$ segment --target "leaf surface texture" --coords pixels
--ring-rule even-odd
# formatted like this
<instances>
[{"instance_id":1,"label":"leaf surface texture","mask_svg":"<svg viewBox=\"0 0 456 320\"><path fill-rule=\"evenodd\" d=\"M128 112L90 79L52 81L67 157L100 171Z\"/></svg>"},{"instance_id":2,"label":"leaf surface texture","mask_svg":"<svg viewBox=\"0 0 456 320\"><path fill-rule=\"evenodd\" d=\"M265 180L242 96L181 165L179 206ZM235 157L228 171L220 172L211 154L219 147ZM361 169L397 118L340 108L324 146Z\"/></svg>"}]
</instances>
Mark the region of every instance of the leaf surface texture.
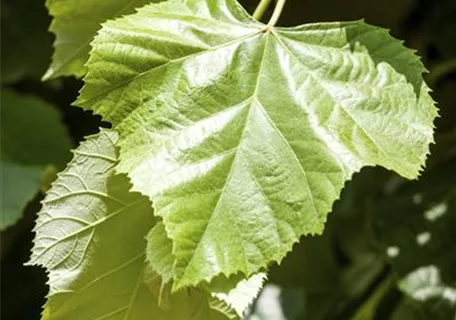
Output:
<instances>
[{"instance_id":1,"label":"leaf surface texture","mask_svg":"<svg viewBox=\"0 0 456 320\"><path fill-rule=\"evenodd\" d=\"M90 48L90 44L103 22L110 19L130 13L134 12L134 9L148 3L153 2L153 0L69 0L65 1L57 0L47 0L46 5L53 18L50 29L55 35L54 48L55 49L51 65L44 76L45 80L62 76L68 76L73 75L77 77L81 77L87 72L84 66L89 56Z\"/></svg>"},{"instance_id":2,"label":"leaf surface texture","mask_svg":"<svg viewBox=\"0 0 456 320\"><path fill-rule=\"evenodd\" d=\"M249 277L273 261L280 261L302 235L321 233L328 213L346 181L363 166L381 165L407 178L417 178L431 143L436 110L421 75L425 70L418 58L384 30L359 21L309 24L292 28L273 28L255 21L233 0L205 1L171 1L145 6L135 14L106 23L94 40L84 87L76 104L94 111L113 124L120 135L120 158L119 171L128 174L135 190L150 198L172 241L174 289L196 285L222 274L230 276L241 272Z\"/></svg>"},{"instance_id":3,"label":"leaf surface texture","mask_svg":"<svg viewBox=\"0 0 456 320\"><path fill-rule=\"evenodd\" d=\"M117 151L115 146L118 136L114 131L102 130L99 134L89 137L74 152L74 158L53 184L44 201L34 230L36 234L30 264L42 265L48 272L50 290L43 314L43 319L97 319L142 320L146 319L193 320L220 320L227 319L226 314L236 318L229 306L221 301L215 301L209 291L197 288L188 289L175 293L168 292L169 308L160 305L155 290L157 281L162 281L145 265L146 243L145 237L155 222L151 205L147 198L137 193L129 192L130 185L125 175L115 175L114 170L117 159Z\"/></svg>"}]
</instances>

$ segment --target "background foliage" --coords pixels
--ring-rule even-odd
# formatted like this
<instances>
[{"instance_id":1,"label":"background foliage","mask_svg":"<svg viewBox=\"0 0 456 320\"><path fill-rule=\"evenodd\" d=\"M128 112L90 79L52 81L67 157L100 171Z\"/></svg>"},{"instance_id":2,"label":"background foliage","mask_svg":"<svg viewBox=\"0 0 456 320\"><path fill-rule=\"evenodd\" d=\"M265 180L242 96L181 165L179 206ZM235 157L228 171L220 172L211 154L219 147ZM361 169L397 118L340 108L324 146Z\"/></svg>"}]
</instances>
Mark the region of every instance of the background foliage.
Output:
<instances>
[{"instance_id":1,"label":"background foliage","mask_svg":"<svg viewBox=\"0 0 456 320\"><path fill-rule=\"evenodd\" d=\"M405 39L407 46L417 49L430 71L427 80L439 105L441 117L436 120L437 133L427 170L419 181L408 182L385 170L375 168L363 169L345 188L341 200L336 203L323 236L304 238L278 267L274 265L269 275L269 282L252 308L250 319L429 319L453 319L455 315L456 293L456 216L456 94L456 46L454 34L456 30L456 3L452 0L426 1L413 0L361 1L320 0L316 1L288 1L280 25L294 25L309 22L351 20L365 18L367 22L389 28L394 36ZM3 225L12 183L7 181L8 176L2 172L2 230L1 253L2 299L1 318L6 319L39 319L47 288L43 270L23 266L30 253L33 225L43 194L58 169L63 167L69 156L65 151L82 140L83 136L97 132L99 126L107 126L99 117L70 106L82 84L79 80L69 77L39 82L49 65L52 53L52 35L47 32L51 20L43 3L35 0L2 0L1 20L2 144L2 171L11 159L21 166L20 175L30 174L33 183L19 188L28 194L22 202L26 205L22 219L14 226ZM27 145L11 133L18 128L23 129L21 136L32 145L19 153L8 147L7 137L13 136L17 144ZM42 128L34 127L21 112L30 114L41 107L33 119L40 123L50 123ZM52 135L62 141L43 136L41 142L33 133L47 130L58 131ZM47 71L48 79L71 72L70 68ZM240 1L251 12L255 9L257 0ZM108 15L120 12L113 1L113 8L100 8ZM81 55L87 54L85 35L81 35ZM87 21L87 34L94 34L93 21ZM62 53L76 51L72 48L62 48ZM72 66L77 69L81 63L76 59ZM7 111L14 107L15 115ZM39 159L33 163L28 159Z\"/></svg>"}]
</instances>

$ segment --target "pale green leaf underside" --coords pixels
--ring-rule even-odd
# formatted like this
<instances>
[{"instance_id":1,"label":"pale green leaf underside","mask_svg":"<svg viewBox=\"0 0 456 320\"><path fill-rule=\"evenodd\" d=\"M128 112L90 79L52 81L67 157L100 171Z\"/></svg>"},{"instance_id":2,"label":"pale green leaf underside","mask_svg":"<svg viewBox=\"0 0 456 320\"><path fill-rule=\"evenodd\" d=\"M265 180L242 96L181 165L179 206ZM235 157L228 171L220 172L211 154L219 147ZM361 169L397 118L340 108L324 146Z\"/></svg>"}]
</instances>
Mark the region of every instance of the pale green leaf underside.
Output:
<instances>
[{"instance_id":1,"label":"pale green leaf underside","mask_svg":"<svg viewBox=\"0 0 456 320\"><path fill-rule=\"evenodd\" d=\"M251 276L250 278L239 281L233 289L222 288L218 289L211 287L211 293L213 297L218 299L224 302L234 310L240 317L244 316L246 312L248 307L252 304L254 300L259 294L267 278L265 273L261 272Z\"/></svg>"},{"instance_id":2,"label":"pale green leaf underside","mask_svg":"<svg viewBox=\"0 0 456 320\"><path fill-rule=\"evenodd\" d=\"M250 276L272 261L280 261L303 234L321 233L327 215L346 181L363 166L380 165L409 178L417 178L432 139L432 122L437 113L421 75L424 69L418 58L384 30L360 22L320 23L291 28L269 28L252 20L234 0L172 1L146 6L136 14L106 23L94 41L84 88L76 104L100 114L119 131L121 149L119 171L127 173L135 189L153 200L156 215L161 216L173 244L175 288L205 282L222 273L228 276L240 272Z\"/></svg>"},{"instance_id":3,"label":"pale green leaf underside","mask_svg":"<svg viewBox=\"0 0 456 320\"><path fill-rule=\"evenodd\" d=\"M1 198L0 225L0 231L12 225L22 217L22 213L28 202L33 199L40 187L42 173L47 165L63 166L69 156L70 140L60 119L60 115L53 106L38 98L30 96L24 96L7 89L1 89L0 141L1 149L1 170L0 174L2 199Z\"/></svg>"},{"instance_id":4,"label":"pale green leaf underside","mask_svg":"<svg viewBox=\"0 0 456 320\"><path fill-rule=\"evenodd\" d=\"M154 224L153 212L150 203L146 197L128 191L130 186L125 176L113 174L117 158L115 144L118 138L116 132L103 130L100 134L90 137L74 151L74 158L53 184L44 201L34 230L36 234L30 264L42 265L48 271L50 291L43 315L43 319L96 319L143 320L147 319L192 320L219 320L226 319L224 312L228 313L229 309L223 310L214 307L209 293L201 289L186 290L169 296L173 308L165 309L160 307L157 296L146 282L150 277L145 262L146 241L145 237Z\"/></svg>"},{"instance_id":5,"label":"pale green leaf underside","mask_svg":"<svg viewBox=\"0 0 456 320\"><path fill-rule=\"evenodd\" d=\"M73 75L77 77L81 77L87 72L84 66L89 57L90 47L90 43L100 28L102 23L109 19L133 12L135 8L154 1L155 0L69 0L65 1L57 0L47 0L46 5L53 18L50 29L55 35L54 48L55 49L51 65L44 76L45 80L62 76L68 76Z\"/></svg>"},{"instance_id":6,"label":"pale green leaf underside","mask_svg":"<svg viewBox=\"0 0 456 320\"><path fill-rule=\"evenodd\" d=\"M50 291L43 315L43 319L139 319L158 308L150 301L153 297L143 283L145 236L153 224L153 212L147 199L139 195L128 192L130 186L126 177L113 175L117 159L114 144L117 140L117 134L109 131L103 131L98 135L90 137L74 151L74 158L53 184L44 201L35 226L36 235L30 263L42 265L48 271Z\"/></svg>"}]
</instances>

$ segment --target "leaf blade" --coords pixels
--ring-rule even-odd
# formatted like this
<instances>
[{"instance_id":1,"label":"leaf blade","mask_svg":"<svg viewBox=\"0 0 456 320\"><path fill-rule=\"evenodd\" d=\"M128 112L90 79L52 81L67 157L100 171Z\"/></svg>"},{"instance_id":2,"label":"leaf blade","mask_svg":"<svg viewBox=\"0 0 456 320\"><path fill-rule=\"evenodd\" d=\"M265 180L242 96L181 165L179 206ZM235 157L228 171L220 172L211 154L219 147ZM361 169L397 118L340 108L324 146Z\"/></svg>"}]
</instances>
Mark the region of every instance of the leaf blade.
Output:
<instances>
[{"instance_id":1,"label":"leaf blade","mask_svg":"<svg viewBox=\"0 0 456 320\"><path fill-rule=\"evenodd\" d=\"M56 38L54 42L54 52L51 65L43 76L43 80L47 80L63 76L68 76L72 75L78 78L82 77L86 72L84 65L89 57L90 47L90 43L100 27L100 24L109 19L133 12L135 8L151 2L147 0L138 0L128 1L124 0L104 1L86 1L82 3L78 1L67 1L63 3L53 0L46 0L46 6L53 19L49 30L55 34Z\"/></svg>"},{"instance_id":2,"label":"leaf blade","mask_svg":"<svg viewBox=\"0 0 456 320\"><path fill-rule=\"evenodd\" d=\"M172 241L175 259L175 289L195 285L221 274L229 276L240 271L249 276L273 261L280 261L301 235L321 233L326 217L346 181L363 166L381 165L411 179L417 177L432 141L432 124L436 111L421 76L424 69L418 58L384 32L360 22L313 24L288 29L284 28L271 29L253 21L239 11L236 1L187 1L179 4L184 15L173 15L174 4L145 6L138 14L109 23L94 42L94 51L88 65L90 70L77 104L100 114L119 130L121 151L119 171L129 174L135 189L153 200L156 214L161 216ZM130 33L130 42L143 43L145 38L154 40L144 45L148 53L142 57L139 70L130 71L137 57L122 50L103 51L103 46L116 43L116 34L126 33L132 23L143 24L142 19L147 20L139 35ZM113 63L109 74L98 72L105 62ZM391 45L387 52L371 52L380 44ZM161 36L173 36L178 42L164 45ZM187 38L193 38L201 47L188 49ZM399 67L404 60L413 64L409 72ZM374 42L368 40L372 31L376 34ZM107 90L95 93L100 84ZM226 32L226 21L233 26Z\"/></svg>"}]
</instances>

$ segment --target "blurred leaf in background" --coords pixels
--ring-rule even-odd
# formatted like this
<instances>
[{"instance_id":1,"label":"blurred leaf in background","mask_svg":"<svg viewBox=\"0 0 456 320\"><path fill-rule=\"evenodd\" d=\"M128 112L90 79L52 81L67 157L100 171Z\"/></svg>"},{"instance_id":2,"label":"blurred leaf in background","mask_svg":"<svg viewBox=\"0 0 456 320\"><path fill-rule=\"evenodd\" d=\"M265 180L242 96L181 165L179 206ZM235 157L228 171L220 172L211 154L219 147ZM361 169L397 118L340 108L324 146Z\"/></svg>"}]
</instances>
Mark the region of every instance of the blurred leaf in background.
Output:
<instances>
[{"instance_id":1,"label":"blurred leaf in background","mask_svg":"<svg viewBox=\"0 0 456 320\"><path fill-rule=\"evenodd\" d=\"M81 77L86 73L84 65L89 58L90 44L93 38L101 27L101 22L134 12L134 9L153 1L154 0L88 0L84 1L76 0L63 1L57 0L47 0L46 5L53 18L50 30L55 34L54 49L55 49L51 64L44 76L44 80L55 78L61 76L68 76L73 75L77 77Z\"/></svg>"},{"instance_id":2,"label":"blurred leaf in background","mask_svg":"<svg viewBox=\"0 0 456 320\"><path fill-rule=\"evenodd\" d=\"M1 137L1 173L2 195L1 218L0 230L3 230L16 222L21 216L26 205L40 189L42 176L47 166L52 165L62 169L69 158L71 144L65 128L61 121L61 115L54 107L41 99L36 97L22 95L8 89L1 89L1 123L0 127Z\"/></svg>"}]
</instances>

